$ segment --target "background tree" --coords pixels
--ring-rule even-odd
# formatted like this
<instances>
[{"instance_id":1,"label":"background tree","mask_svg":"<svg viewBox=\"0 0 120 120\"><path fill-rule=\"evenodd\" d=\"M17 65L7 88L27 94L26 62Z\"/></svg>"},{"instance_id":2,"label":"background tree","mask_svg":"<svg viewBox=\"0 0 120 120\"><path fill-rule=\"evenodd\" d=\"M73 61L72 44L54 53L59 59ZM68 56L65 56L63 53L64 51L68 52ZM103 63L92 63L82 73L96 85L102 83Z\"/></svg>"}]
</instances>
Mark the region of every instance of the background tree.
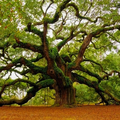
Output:
<instances>
[{"instance_id":1,"label":"background tree","mask_svg":"<svg viewBox=\"0 0 120 120\"><path fill-rule=\"evenodd\" d=\"M103 82L108 83L112 75L119 78L120 74L119 69L116 65L118 59L111 59L111 57L107 58L107 54L113 51L119 51L119 46L120 27L119 23L120 19L119 0L93 0L95 1L87 0L83 0L79 1L73 0L60 0L62 1L54 0L36 0L32 1L26 0L17 0L5 1L3 0L0 5L0 28L1 32L0 39L0 76L2 81L5 75L10 75L16 72L18 78L9 82L5 82L1 87L0 96L0 105L7 105L16 103L20 105L25 103L33 97L35 96L38 91L42 88L50 87L56 91L55 101L55 105L71 105L75 104L75 89L73 86L73 82L78 82L94 89L97 94L101 97L101 101L107 104L111 104L111 100L119 104L120 100L116 96L113 91L108 91L109 88L102 85ZM19 83L23 83L27 86L26 91L26 96L21 99L12 98L14 99L5 100L3 97L6 89L11 86L14 86ZM108 60L107 64L104 63ZM110 67L111 65L116 67ZM117 83L114 84L118 85Z\"/></svg>"}]
</instances>

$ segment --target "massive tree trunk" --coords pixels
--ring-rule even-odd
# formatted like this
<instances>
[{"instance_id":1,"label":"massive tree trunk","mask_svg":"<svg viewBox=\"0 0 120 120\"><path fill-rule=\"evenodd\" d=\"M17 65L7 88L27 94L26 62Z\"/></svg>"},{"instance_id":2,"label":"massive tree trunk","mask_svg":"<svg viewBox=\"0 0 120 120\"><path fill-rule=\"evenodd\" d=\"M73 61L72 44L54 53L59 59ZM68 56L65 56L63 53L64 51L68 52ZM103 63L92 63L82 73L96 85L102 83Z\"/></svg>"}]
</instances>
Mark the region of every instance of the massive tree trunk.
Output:
<instances>
[{"instance_id":1,"label":"massive tree trunk","mask_svg":"<svg viewBox=\"0 0 120 120\"><path fill-rule=\"evenodd\" d=\"M56 90L55 101L55 106L69 106L67 107L75 105L75 88L72 87L74 86L60 88L57 86L56 85L55 92Z\"/></svg>"}]
</instances>

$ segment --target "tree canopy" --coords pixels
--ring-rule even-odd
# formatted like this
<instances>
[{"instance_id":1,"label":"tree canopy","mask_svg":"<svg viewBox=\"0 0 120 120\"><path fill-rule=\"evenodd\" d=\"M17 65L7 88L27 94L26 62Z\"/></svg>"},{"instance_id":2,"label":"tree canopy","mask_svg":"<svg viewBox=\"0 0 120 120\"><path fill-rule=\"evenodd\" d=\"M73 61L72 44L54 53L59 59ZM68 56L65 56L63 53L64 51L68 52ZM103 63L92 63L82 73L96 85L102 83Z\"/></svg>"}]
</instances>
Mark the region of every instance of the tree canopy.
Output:
<instances>
[{"instance_id":1,"label":"tree canopy","mask_svg":"<svg viewBox=\"0 0 120 120\"><path fill-rule=\"evenodd\" d=\"M100 98L102 102L106 103L106 105L114 103L119 105L120 101L120 97L119 93L120 87L120 65L119 61L120 57L120 49L119 45L120 41L120 4L119 0L29 0L2 0L0 3L0 32L1 30L0 39L0 105L8 105L16 103L22 105L35 96L38 91L42 88L50 87L56 91L55 100L55 105L71 105L75 104L75 88L73 87L73 83L76 82L87 85L88 87L93 88ZM16 94L15 90L21 90L19 89L26 91L26 96L22 98L11 98L5 99L9 92ZM13 74L17 75L16 79L13 79Z\"/></svg>"}]
</instances>

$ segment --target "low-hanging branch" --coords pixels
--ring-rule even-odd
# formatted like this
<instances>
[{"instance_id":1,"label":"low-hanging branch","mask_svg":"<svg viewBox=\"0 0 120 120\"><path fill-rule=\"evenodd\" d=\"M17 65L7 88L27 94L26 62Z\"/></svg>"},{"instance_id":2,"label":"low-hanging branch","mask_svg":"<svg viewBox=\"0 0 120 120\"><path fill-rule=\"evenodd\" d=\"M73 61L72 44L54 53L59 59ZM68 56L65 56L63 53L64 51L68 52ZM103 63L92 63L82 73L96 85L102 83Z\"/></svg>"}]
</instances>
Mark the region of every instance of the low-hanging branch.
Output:
<instances>
[{"instance_id":1,"label":"low-hanging branch","mask_svg":"<svg viewBox=\"0 0 120 120\"><path fill-rule=\"evenodd\" d=\"M4 84L1 89L0 94L0 99L2 94L6 88L7 87L8 87L15 84L19 82L22 82L30 84L30 86L32 86L36 87L38 86L34 83L30 81L23 79L18 79L14 80L11 82Z\"/></svg>"},{"instance_id":2,"label":"low-hanging branch","mask_svg":"<svg viewBox=\"0 0 120 120\"><path fill-rule=\"evenodd\" d=\"M14 99L16 98L8 100L0 99L0 106L7 105L15 104L15 103L19 105L21 105L27 102L33 97L37 94L35 93L40 89L35 88L37 87L32 87L31 89L27 91L27 95L22 99L18 100L20 99Z\"/></svg>"},{"instance_id":3,"label":"low-hanging branch","mask_svg":"<svg viewBox=\"0 0 120 120\"><path fill-rule=\"evenodd\" d=\"M19 100L20 99L12 99L8 100L0 99L0 106L7 105L15 104L15 103L19 105L21 105L27 102L33 97L35 96L38 91L42 88L49 87L50 86L54 86L56 83L54 79L46 79L46 80L38 82L37 85L36 87L36 85L34 86L34 83L30 83L33 85L32 89L31 87L27 92L27 95L23 98ZM24 80L23 82L25 82Z\"/></svg>"},{"instance_id":4,"label":"low-hanging branch","mask_svg":"<svg viewBox=\"0 0 120 120\"><path fill-rule=\"evenodd\" d=\"M96 92L100 95L102 100L108 105L109 103L108 102L102 94L103 93L105 93L111 98L115 101L119 103L120 103L120 100L112 95L110 92L104 89L100 86L98 82L94 81L90 81L90 80L82 76L75 73L72 73L74 81L81 83L79 84L84 84L95 89Z\"/></svg>"}]
</instances>

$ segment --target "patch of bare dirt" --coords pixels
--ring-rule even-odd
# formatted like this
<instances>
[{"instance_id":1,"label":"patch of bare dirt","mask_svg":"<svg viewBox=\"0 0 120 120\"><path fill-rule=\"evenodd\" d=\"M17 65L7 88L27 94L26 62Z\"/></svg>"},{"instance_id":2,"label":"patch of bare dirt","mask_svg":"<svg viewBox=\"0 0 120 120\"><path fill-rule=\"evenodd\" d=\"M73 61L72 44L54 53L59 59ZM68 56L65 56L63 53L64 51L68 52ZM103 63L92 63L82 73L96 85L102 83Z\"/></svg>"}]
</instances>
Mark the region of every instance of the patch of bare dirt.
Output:
<instances>
[{"instance_id":1,"label":"patch of bare dirt","mask_svg":"<svg viewBox=\"0 0 120 120\"><path fill-rule=\"evenodd\" d=\"M86 106L71 108L47 107L11 107L3 106L5 107L0 107L0 120L120 120L120 106Z\"/></svg>"}]
</instances>

